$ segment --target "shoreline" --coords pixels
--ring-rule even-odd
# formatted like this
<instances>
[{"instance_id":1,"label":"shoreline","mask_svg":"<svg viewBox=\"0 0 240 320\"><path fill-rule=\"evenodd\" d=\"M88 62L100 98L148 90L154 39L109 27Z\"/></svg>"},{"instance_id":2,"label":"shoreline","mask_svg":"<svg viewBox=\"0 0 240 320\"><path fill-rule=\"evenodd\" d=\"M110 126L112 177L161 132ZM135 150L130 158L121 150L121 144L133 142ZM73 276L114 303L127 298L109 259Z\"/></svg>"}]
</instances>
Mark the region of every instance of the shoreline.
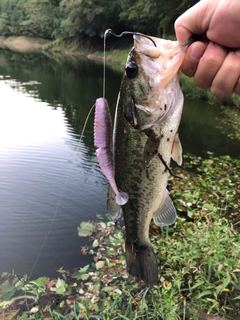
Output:
<instances>
[{"instance_id":1,"label":"shoreline","mask_svg":"<svg viewBox=\"0 0 240 320\"><path fill-rule=\"evenodd\" d=\"M103 61L103 52L98 49L94 50L90 48L79 49L79 47L74 44L62 44L58 45L52 41L40 38L33 38L25 36L14 36L8 37L0 36L0 49L7 49L15 52L24 53L41 53L51 55L53 59L57 55L67 56L84 57L96 61ZM219 106L225 106L240 109L240 96L233 94L225 98L218 98L212 95L209 89L201 89L196 86L192 78L190 78L181 73L180 74L180 81L183 93L191 99L200 99L210 104L213 104ZM122 72L124 64L130 48L128 49L113 49L106 52L106 64L117 71Z\"/></svg>"},{"instance_id":2,"label":"shoreline","mask_svg":"<svg viewBox=\"0 0 240 320\"><path fill-rule=\"evenodd\" d=\"M8 49L12 51L23 53L32 52L42 52L43 48L50 43L50 41L40 38L33 38L22 36L14 36L8 37L0 36L0 48L3 49Z\"/></svg>"}]
</instances>

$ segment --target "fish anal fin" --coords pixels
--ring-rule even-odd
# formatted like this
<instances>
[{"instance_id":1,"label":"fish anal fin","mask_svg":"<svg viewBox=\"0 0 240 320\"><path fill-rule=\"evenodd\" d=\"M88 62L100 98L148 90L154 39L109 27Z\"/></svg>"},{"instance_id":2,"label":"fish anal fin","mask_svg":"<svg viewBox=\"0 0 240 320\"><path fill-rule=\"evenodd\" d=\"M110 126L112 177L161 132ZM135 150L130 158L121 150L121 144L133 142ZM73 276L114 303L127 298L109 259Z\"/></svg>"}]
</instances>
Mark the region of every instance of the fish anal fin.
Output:
<instances>
[{"instance_id":1,"label":"fish anal fin","mask_svg":"<svg viewBox=\"0 0 240 320\"><path fill-rule=\"evenodd\" d=\"M161 207L155 214L153 217L154 222L157 226L162 227L171 225L175 223L177 214L176 211L176 210L172 201L167 190L166 191L166 197L164 203Z\"/></svg>"},{"instance_id":2,"label":"fish anal fin","mask_svg":"<svg viewBox=\"0 0 240 320\"><path fill-rule=\"evenodd\" d=\"M114 192L110 184L109 186L107 200L107 205L108 211L113 221L116 222L119 220L122 215L122 209L120 205L116 203L116 197Z\"/></svg>"},{"instance_id":3,"label":"fish anal fin","mask_svg":"<svg viewBox=\"0 0 240 320\"><path fill-rule=\"evenodd\" d=\"M180 166L182 165L182 148L178 133L175 134L177 135L175 135L172 147L171 156L174 161Z\"/></svg>"},{"instance_id":4,"label":"fish anal fin","mask_svg":"<svg viewBox=\"0 0 240 320\"><path fill-rule=\"evenodd\" d=\"M153 285L157 283L158 279L158 266L152 245L149 243L142 245L137 245L137 243L128 243L127 240L125 245L126 249L126 257L127 269L130 275L137 277L138 280L143 280L146 285Z\"/></svg>"}]
</instances>

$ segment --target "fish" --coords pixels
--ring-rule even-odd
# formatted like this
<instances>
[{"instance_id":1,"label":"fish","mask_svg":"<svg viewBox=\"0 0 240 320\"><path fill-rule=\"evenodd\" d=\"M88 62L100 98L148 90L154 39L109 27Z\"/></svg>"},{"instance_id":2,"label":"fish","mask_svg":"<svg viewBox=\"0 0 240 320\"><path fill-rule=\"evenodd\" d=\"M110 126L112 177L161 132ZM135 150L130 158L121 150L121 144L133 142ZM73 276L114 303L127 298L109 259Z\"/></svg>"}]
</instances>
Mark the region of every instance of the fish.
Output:
<instances>
[{"instance_id":1,"label":"fish","mask_svg":"<svg viewBox=\"0 0 240 320\"><path fill-rule=\"evenodd\" d=\"M100 167L106 165L105 174L110 183L107 199L108 211L115 222L123 214L125 229L125 253L127 269L129 274L144 282L148 286L156 284L158 280L158 264L154 250L149 238L149 229L152 218L157 226L162 227L174 224L177 216L175 207L167 189L168 177L171 172L169 168L171 159L175 160L178 165L182 165L182 148L178 133L183 107L183 94L179 82L179 69L184 58L185 52L190 43L188 41L180 44L178 42L137 34L133 35L134 45L129 54L126 63L125 70L121 83L115 113L113 133L107 115L102 111L97 116L97 110L107 110L108 106L106 98L99 98L96 102L95 125L95 145L101 149L101 143L97 141L98 121L103 123L101 140L107 141L103 145L105 156L102 157L98 150ZM124 204L118 201L123 191ZM104 158L107 154L112 160L108 161Z\"/></svg>"}]
</instances>

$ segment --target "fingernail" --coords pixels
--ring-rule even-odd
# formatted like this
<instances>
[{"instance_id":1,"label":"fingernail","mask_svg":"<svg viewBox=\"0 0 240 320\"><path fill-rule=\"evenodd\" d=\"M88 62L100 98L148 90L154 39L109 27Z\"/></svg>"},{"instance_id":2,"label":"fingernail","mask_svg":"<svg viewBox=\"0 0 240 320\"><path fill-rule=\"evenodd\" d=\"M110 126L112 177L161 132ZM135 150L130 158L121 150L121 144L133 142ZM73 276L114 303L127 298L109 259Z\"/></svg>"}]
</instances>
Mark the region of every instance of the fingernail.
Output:
<instances>
[{"instance_id":1,"label":"fingernail","mask_svg":"<svg viewBox=\"0 0 240 320\"><path fill-rule=\"evenodd\" d=\"M236 49L238 50L235 50L236 55L240 56L240 49Z\"/></svg>"}]
</instances>

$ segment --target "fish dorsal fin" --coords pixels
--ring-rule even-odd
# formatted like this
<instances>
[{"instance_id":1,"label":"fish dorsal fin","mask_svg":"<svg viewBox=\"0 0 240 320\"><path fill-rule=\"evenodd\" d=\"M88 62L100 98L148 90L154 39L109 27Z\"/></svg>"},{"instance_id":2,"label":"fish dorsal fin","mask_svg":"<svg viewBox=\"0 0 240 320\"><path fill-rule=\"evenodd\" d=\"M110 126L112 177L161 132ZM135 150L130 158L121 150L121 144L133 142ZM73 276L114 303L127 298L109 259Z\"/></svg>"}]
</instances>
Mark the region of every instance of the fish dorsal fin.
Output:
<instances>
[{"instance_id":1,"label":"fish dorsal fin","mask_svg":"<svg viewBox=\"0 0 240 320\"><path fill-rule=\"evenodd\" d=\"M116 203L115 194L110 184L109 186L107 200L107 205L108 211L113 221L116 223L122 215L122 210L121 206Z\"/></svg>"},{"instance_id":2,"label":"fish dorsal fin","mask_svg":"<svg viewBox=\"0 0 240 320\"><path fill-rule=\"evenodd\" d=\"M180 166L182 165L182 148L178 133L175 134L177 135L175 135L172 147L171 156L174 161Z\"/></svg>"},{"instance_id":3,"label":"fish dorsal fin","mask_svg":"<svg viewBox=\"0 0 240 320\"><path fill-rule=\"evenodd\" d=\"M168 226L174 223L175 223L177 214L176 211L176 210L172 201L167 190L166 191L166 196L165 201L163 205L156 213L153 217L154 222L157 226L161 227Z\"/></svg>"}]
</instances>

